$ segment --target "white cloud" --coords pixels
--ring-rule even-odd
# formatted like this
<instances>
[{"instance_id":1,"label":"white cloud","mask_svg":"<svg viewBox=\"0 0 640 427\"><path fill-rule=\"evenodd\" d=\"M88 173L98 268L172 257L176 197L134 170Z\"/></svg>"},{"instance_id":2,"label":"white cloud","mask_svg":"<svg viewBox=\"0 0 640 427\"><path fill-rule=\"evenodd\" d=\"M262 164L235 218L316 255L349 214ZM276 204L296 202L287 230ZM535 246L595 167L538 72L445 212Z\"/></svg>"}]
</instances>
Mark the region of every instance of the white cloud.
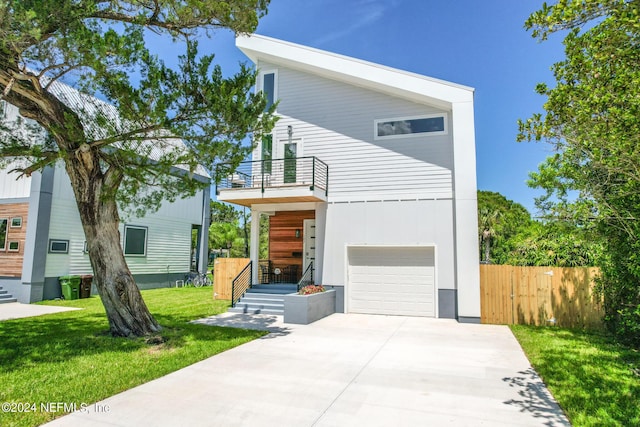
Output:
<instances>
[{"instance_id":1,"label":"white cloud","mask_svg":"<svg viewBox=\"0 0 640 427\"><path fill-rule=\"evenodd\" d=\"M319 46L332 41L343 38L362 28L372 24L384 17L386 12L397 5L397 1L371 0L360 0L353 6L339 8L340 6L336 7L336 10L341 10L344 14L339 21L352 21L351 23L339 29L330 32L315 40L313 44Z\"/></svg>"}]
</instances>

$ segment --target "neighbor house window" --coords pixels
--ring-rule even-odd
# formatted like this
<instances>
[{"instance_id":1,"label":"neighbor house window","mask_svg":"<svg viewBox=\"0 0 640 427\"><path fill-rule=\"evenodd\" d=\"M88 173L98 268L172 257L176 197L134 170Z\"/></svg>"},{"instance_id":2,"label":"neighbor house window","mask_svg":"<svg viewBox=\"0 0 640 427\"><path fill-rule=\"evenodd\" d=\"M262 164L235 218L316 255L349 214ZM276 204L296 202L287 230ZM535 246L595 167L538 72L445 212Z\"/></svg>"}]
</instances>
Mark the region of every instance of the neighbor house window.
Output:
<instances>
[{"instance_id":1,"label":"neighbor house window","mask_svg":"<svg viewBox=\"0 0 640 427\"><path fill-rule=\"evenodd\" d=\"M128 225L126 225L124 229L124 255L142 256L146 256L147 242L147 227Z\"/></svg>"},{"instance_id":2,"label":"neighbor house window","mask_svg":"<svg viewBox=\"0 0 640 427\"><path fill-rule=\"evenodd\" d=\"M261 160L262 158L262 173L267 174L271 174L272 170L273 136L269 134L270 135L264 135L262 139Z\"/></svg>"},{"instance_id":3,"label":"neighbor house window","mask_svg":"<svg viewBox=\"0 0 640 427\"><path fill-rule=\"evenodd\" d=\"M9 242L8 251L13 252L18 252L19 250L19 241L11 241Z\"/></svg>"},{"instance_id":4,"label":"neighbor house window","mask_svg":"<svg viewBox=\"0 0 640 427\"><path fill-rule=\"evenodd\" d=\"M436 115L420 116L390 119L375 120L375 139L405 137L409 136L432 135L441 135L447 133L446 119L446 115L442 114Z\"/></svg>"},{"instance_id":5,"label":"neighbor house window","mask_svg":"<svg viewBox=\"0 0 640 427\"><path fill-rule=\"evenodd\" d=\"M49 242L49 253L68 253L69 247L69 241L67 240L50 239Z\"/></svg>"},{"instance_id":6,"label":"neighbor house window","mask_svg":"<svg viewBox=\"0 0 640 427\"><path fill-rule=\"evenodd\" d=\"M11 219L11 228L21 228L22 226L22 218L20 217L15 217Z\"/></svg>"},{"instance_id":7,"label":"neighbor house window","mask_svg":"<svg viewBox=\"0 0 640 427\"><path fill-rule=\"evenodd\" d=\"M271 71L269 72L265 72L261 74L261 89L267 101L267 103L265 107L265 111L269 109L276 101L277 80L276 71Z\"/></svg>"},{"instance_id":8,"label":"neighbor house window","mask_svg":"<svg viewBox=\"0 0 640 427\"><path fill-rule=\"evenodd\" d=\"M7 236L7 231L8 219L0 219L0 250L6 250Z\"/></svg>"}]
</instances>

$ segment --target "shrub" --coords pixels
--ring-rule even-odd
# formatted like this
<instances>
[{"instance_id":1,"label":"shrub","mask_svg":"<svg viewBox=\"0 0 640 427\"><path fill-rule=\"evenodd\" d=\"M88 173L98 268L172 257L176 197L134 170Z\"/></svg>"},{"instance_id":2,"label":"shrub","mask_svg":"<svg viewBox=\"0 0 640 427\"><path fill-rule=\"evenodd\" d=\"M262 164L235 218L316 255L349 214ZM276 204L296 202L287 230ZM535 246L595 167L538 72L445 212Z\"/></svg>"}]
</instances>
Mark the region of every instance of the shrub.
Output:
<instances>
[{"instance_id":1,"label":"shrub","mask_svg":"<svg viewBox=\"0 0 640 427\"><path fill-rule=\"evenodd\" d=\"M317 293L325 292L325 288L321 285L308 285L303 287L302 287L299 292L300 295L309 295Z\"/></svg>"}]
</instances>

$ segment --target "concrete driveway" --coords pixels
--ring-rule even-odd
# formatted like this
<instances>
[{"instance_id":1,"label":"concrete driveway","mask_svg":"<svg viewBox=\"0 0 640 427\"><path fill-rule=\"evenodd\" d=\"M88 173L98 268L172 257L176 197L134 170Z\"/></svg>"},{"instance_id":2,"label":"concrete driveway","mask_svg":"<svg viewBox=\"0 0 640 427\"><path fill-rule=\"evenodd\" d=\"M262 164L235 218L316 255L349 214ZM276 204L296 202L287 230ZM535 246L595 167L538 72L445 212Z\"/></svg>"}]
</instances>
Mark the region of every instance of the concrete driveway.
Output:
<instances>
[{"instance_id":1,"label":"concrete driveway","mask_svg":"<svg viewBox=\"0 0 640 427\"><path fill-rule=\"evenodd\" d=\"M63 307L31 304L24 304L17 302L9 303L0 304L0 321L5 320L29 317L37 316L73 310L80 310L80 308Z\"/></svg>"},{"instance_id":2,"label":"concrete driveway","mask_svg":"<svg viewBox=\"0 0 640 427\"><path fill-rule=\"evenodd\" d=\"M275 316L258 321L254 325L271 326L271 334L90 406L83 412L77 412L51 422L50 426L279 426L542 426L569 425L564 415L530 366L519 345L507 327L499 326L460 324L454 321L438 319L344 314L336 314L307 326L280 325ZM233 324L235 319L219 318L208 322Z\"/></svg>"}]
</instances>

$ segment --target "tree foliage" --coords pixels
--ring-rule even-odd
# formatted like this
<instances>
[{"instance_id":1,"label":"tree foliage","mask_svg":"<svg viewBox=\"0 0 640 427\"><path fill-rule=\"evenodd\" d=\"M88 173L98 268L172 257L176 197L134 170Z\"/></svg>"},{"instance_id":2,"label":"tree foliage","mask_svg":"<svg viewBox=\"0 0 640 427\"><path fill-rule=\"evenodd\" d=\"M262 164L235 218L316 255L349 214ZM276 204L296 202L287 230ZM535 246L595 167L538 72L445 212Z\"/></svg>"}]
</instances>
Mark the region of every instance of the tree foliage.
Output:
<instances>
[{"instance_id":1,"label":"tree foliage","mask_svg":"<svg viewBox=\"0 0 640 427\"><path fill-rule=\"evenodd\" d=\"M220 222L229 223L233 223L239 221L240 216L240 212L233 207L232 205L217 201L212 200L210 203L211 219L212 223Z\"/></svg>"},{"instance_id":2,"label":"tree foliage","mask_svg":"<svg viewBox=\"0 0 640 427\"><path fill-rule=\"evenodd\" d=\"M560 221L546 222L532 221L529 226L521 230L506 243L504 264L523 266L541 266L570 267L591 266L595 265L602 255L602 246L600 240L588 231L566 222Z\"/></svg>"},{"instance_id":3,"label":"tree foliage","mask_svg":"<svg viewBox=\"0 0 640 427\"><path fill-rule=\"evenodd\" d=\"M554 220L538 221L532 219L528 211L521 205L508 199L498 192L478 191L478 207L479 227L478 231L481 253L483 262L524 266L545 266L568 267L595 265L602 253L602 246L598 236L593 234L593 230L564 221Z\"/></svg>"},{"instance_id":4,"label":"tree foliage","mask_svg":"<svg viewBox=\"0 0 640 427\"><path fill-rule=\"evenodd\" d=\"M478 218L479 228L478 233L481 255L481 260L485 262L504 263L506 259L508 250L506 243L520 230L527 227L531 221L530 214L523 206L508 199L500 193L480 190L478 193Z\"/></svg>"},{"instance_id":5,"label":"tree foliage","mask_svg":"<svg viewBox=\"0 0 640 427\"><path fill-rule=\"evenodd\" d=\"M589 227L593 225L603 238L606 257L601 259L602 275L601 285L605 298L606 321L611 330L627 341L640 346L640 168L640 18L640 2L629 0L564 0L550 6L545 5L527 19L526 26L537 37L543 40L559 30L567 31L564 41L566 58L552 67L556 80L555 88L540 83L536 90L546 98L543 114L535 114L530 119L520 122L520 140L545 140L553 145L555 152L531 176L531 185L546 190L538 203L547 215Z\"/></svg>"},{"instance_id":6,"label":"tree foliage","mask_svg":"<svg viewBox=\"0 0 640 427\"><path fill-rule=\"evenodd\" d=\"M216 201L211 201L211 225L209 231L209 250L228 249L230 257L247 257L247 253L250 243L247 234L251 228L250 213L238 210L232 205ZM269 217L265 215L260 216L259 253L259 259L268 259L268 243Z\"/></svg>"},{"instance_id":7,"label":"tree foliage","mask_svg":"<svg viewBox=\"0 0 640 427\"><path fill-rule=\"evenodd\" d=\"M56 163L63 164L72 184L86 238L96 285L106 309L113 335L142 335L156 332L159 327L144 305L121 251L118 227L119 207L134 207L137 213L157 207L161 200L173 201L207 187L208 183L195 177L199 163L210 168L218 161L239 163L250 150L242 142L249 133L258 137L272 128L274 119L270 111L264 112L266 102L261 95L252 93L256 72L242 65L236 75L224 77L213 56L198 54L198 38L216 29L229 29L236 33L252 33L270 0L239 0L217 1L189 0L0 0L0 91L2 98L19 109L20 115L44 128L45 137L22 132L11 122L0 127L0 158L11 158L18 174L28 175ZM147 47L147 38L151 35L162 38L166 44L165 54L177 53L177 66L169 66ZM74 83L77 92L66 90L59 81ZM98 101L95 96L105 99L108 103Z\"/></svg>"}]
</instances>

